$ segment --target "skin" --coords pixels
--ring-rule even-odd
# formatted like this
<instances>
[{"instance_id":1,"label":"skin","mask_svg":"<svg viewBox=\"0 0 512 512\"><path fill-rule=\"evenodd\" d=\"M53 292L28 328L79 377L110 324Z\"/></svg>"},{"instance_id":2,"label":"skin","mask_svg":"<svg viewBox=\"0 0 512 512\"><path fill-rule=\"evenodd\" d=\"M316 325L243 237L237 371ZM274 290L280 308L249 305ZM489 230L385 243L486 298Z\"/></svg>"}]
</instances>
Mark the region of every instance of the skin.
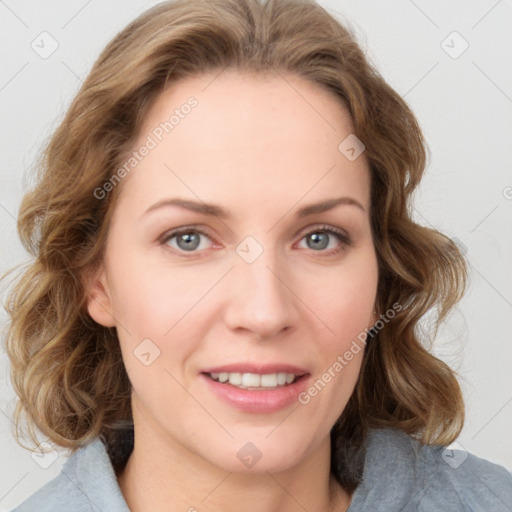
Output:
<instances>
[{"instance_id":1,"label":"skin","mask_svg":"<svg viewBox=\"0 0 512 512\"><path fill-rule=\"evenodd\" d=\"M364 154L350 162L337 147L353 130L350 116L339 100L319 86L297 75L252 75L231 71L182 80L161 94L147 116L135 149L140 147L155 128L193 95L199 104L125 177L112 219L103 266L89 285L89 313L99 324L117 327L124 362L131 381L135 437L135 449L118 481L131 511L228 511L235 510L272 512L346 510L351 498L330 476L330 430L343 410L355 386L363 354L362 350L306 405L296 403L273 413L248 413L225 403L212 393L199 374L205 368L240 361L284 362L306 368L314 382L349 348L352 341L378 318L374 312L379 271L370 226L370 171ZM228 220L172 206L145 211L159 201L176 197L218 204L233 214ZM363 208L348 204L299 219L295 211L306 205L342 195L357 200ZM205 232L197 249L186 251L176 238L164 239L171 230L192 225ZM264 249L252 264L241 258L235 248L249 235ZM160 356L146 367L133 353L144 338L159 348ZM327 247L312 244L312 233L322 234L324 226L342 229L350 238L349 245L330 233ZM263 454L260 460L249 469L235 455L249 441Z\"/></svg>"}]
</instances>

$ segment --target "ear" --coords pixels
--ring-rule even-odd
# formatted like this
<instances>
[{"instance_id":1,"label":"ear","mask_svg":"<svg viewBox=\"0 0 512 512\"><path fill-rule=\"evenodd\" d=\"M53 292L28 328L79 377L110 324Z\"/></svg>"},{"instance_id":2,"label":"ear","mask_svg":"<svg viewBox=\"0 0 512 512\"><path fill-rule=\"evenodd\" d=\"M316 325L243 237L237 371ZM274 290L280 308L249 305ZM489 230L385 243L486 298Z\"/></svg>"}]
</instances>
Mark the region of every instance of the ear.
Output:
<instances>
[{"instance_id":1,"label":"ear","mask_svg":"<svg viewBox=\"0 0 512 512\"><path fill-rule=\"evenodd\" d=\"M374 309L372 313L371 322L369 326L369 328L375 326L376 322L378 321L380 317L376 309Z\"/></svg>"},{"instance_id":2,"label":"ear","mask_svg":"<svg viewBox=\"0 0 512 512\"><path fill-rule=\"evenodd\" d=\"M101 270L88 278L86 286L87 294L87 309L90 316L99 324L105 327L113 327L116 325L113 313L112 301L107 276L105 270L101 268Z\"/></svg>"}]
</instances>

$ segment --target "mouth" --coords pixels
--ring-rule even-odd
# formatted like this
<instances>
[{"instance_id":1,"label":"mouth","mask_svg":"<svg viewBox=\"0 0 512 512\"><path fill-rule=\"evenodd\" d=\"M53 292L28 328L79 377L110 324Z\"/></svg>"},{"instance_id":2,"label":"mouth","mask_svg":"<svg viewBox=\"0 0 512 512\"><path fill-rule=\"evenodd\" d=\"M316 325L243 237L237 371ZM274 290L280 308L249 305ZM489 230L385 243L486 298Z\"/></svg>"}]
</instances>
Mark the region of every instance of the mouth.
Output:
<instances>
[{"instance_id":1,"label":"mouth","mask_svg":"<svg viewBox=\"0 0 512 512\"><path fill-rule=\"evenodd\" d=\"M209 368L202 371L200 375L207 385L206 389L225 403L237 409L247 413L272 413L297 403L297 397L308 385L310 378L310 373L301 368L286 364L274 364L260 365L252 363L240 363Z\"/></svg>"},{"instance_id":2,"label":"mouth","mask_svg":"<svg viewBox=\"0 0 512 512\"><path fill-rule=\"evenodd\" d=\"M209 372L203 374L214 381L229 385L240 389L253 390L269 390L276 389L288 386L294 383L306 374L299 375L294 373L279 372L275 373L266 373L262 374L254 373L226 372Z\"/></svg>"}]
</instances>

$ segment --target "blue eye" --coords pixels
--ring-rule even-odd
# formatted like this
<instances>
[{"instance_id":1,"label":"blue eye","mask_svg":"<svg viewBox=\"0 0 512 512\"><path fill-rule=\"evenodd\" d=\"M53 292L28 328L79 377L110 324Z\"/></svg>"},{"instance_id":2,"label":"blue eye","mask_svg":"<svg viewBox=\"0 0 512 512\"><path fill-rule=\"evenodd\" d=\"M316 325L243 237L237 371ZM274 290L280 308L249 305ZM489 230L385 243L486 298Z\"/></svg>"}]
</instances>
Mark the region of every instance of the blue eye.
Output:
<instances>
[{"instance_id":1,"label":"blue eye","mask_svg":"<svg viewBox=\"0 0 512 512\"><path fill-rule=\"evenodd\" d=\"M344 231L328 226L319 226L303 235L300 241L306 240L306 248L318 253L333 254L337 254L351 244L350 238ZM212 241L211 237L201 230L193 226L191 227L181 228L165 234L160 241L163 245L168 246L179 253L196 253L212 247Z\"/></svg>"},{"instance_id":2,"label":"blue eye","mask_svg":"<svg viewBox=\"0 0 512 512\"><path fill-rule=\"evenodd\" d=\"M323 226L305 234L301 241L305 239L307 247L317 252L337 253L351 243L349 238L343 231L327 226ZM337 239L337 244L335 241L333 246L329 247L331 244L333 238Z\"/></svg>"},{"instance_id":3,"label":"blue eye","mask_svg":"<svg viewBox=\"0 0 512 512\"><path fill-rule=\"evenodd\" d=\"M163 243L172 247L172 248L187 252L193 252L199 249L205 249L205 247L201 247L201 236L210 239L207 234L195 228L188 228L186 229L179 230L169 233L162 241ZM170 243L175 239L175 244Z\"/></svg>"}]
</instances>

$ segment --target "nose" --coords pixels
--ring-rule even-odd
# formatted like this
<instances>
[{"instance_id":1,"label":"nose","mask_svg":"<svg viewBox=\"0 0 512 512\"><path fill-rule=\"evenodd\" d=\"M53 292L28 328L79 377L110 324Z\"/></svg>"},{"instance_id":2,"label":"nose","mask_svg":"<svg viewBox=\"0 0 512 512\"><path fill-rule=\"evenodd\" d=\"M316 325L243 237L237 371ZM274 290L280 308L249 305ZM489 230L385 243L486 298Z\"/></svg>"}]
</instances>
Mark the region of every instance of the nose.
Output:
<instances>
[{"instance_id":1,"label":"nose","mask_svg":"<svg viewBox=\"0 0 512 512\"><path fill-rule=\"evenodd\" d=\"M230 289L225 318L227 326L233 331L262 339L272 339L286 331L291 331L297 324L299 313L297 307L299 302L293 291L293 286L290 282L290 273L283 270L283 265L279 265L276 259L264 252L254 263L238 262L231 273Z\"/></svg>"}]
</instances>

